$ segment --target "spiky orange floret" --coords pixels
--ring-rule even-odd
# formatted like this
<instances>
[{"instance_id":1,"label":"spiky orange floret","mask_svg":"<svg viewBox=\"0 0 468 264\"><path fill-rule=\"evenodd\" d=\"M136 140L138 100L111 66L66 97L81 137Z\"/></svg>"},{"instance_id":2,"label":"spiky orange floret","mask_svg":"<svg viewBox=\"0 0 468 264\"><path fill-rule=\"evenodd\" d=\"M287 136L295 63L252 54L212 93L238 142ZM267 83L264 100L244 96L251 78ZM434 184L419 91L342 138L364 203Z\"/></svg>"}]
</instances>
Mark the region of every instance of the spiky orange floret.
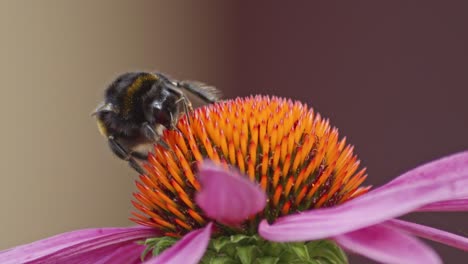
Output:
<instances>
[{"instance_id":1,"label":"spiky orange floret","mask_svg":"<svg viewBox=\"0 0 468 264\"><path fill-rule=\"evenodd\" d=\"M138 212L134 212L133 222L159 229L171 236L181 236L193 229L201 227L209 221L194 201L194 196L200 185L196 178L197 164L206 157L227 167L235 167L259 185L268 195L269 199L264 212L245 221L243 225L244 231L255 230L260 218L265 218L271 221L280 216L321 207L329 207L346 201L366 192L371 187L359 187L366 177L365 168L357 171L360 162L353 153L353 147L346 144L346 138L339 140L338 130L330 126L328 121L302 103L275 97L256 96L225 101L200 108L191 113L189 122L185 116L178 121L178 130L166 130L162 138L170 147L169 151L156 145L154 154L149 155L148 162L145 166L148 175L142 175L136 185L138 189L133 203ZM220 226L219 230L227 230L229 228Z\"/></svg>"}]
</instances>

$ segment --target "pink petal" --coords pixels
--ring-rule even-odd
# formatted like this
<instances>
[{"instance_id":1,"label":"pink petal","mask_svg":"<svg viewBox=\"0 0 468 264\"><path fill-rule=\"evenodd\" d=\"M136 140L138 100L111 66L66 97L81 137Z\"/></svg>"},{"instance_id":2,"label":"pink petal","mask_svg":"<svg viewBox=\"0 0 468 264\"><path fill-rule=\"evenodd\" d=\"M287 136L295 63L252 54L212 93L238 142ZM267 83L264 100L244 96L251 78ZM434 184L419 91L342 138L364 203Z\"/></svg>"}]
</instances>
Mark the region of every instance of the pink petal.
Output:
<instances>
[{"instance_id":1,"label":"pink petal","mask_svg":"<svg viewBox=\"0 0 468 264\"><path fill-rule=\"evenodd\" d=\"M445 211L445 212L450 211L450 212L463 211L468 211L468 198L464 198L466 199L460 199L445 201L438 202L423 206L423 207L418 209L417 211L426 211L424 212L431 211L436 211L440 212Z\"/></svg>"},{"instance_id":2,"label":"pink petal","mask_svg":"<svg viewBox=\"0 0 468 264\"><path fill-rule=\"evenodd\" d=\"M396 179L389 184L361 196L342 205L330 208L315 210L280 218L273 225L269 225L265 220L261 222L259 229L260 235L268 240L279 241L302 241L320 239L338 235L377 224L386 220L397 217L432 203L468 196L468 151L424 165L401 176L403 180Z\"/></svg>"},{"instance_id":3,"label":"pink petal","mask_svg":"<svg viewBox=\"0 0 468 264\"><path fill-rule=\"evenodd\" d=\"M220 222L233 225L240 223L252 215L262 210L265 206L267 197L262 189L243 176L233 171L229 171L206 160L201 166L199 174L199 179L201 183L202 187L201 191L196 195L196 202L203 210L207 216Z\"/></svg>"},{"instance_id":4,"label":"pink petal","mask_svg":"<svg viewBox=\"0 0 468 264\"><path fill-rule=\"evenodd\" d=\"M422 225L417 224L404 221L400 220L390 220L383 223L382 225L389 226L401 230L410 234L414 235L431 240L451 246L463 250L468 251L468 238L464 237L444 231Z\"/></svg>"},{"instance_id":5,"label":"pink petal","mask_svg":"<svg viewBox=\"0 0 468 264\"><path fill-rule=\"evenodd\" d=\"M357 253L379 262L401 264L399 263L416 264L434 264L442 262L436 253L429 247L415 238L411 236L394 229L380 225L376 225L367 228L358 230L353 232L337 236L334 238L337 243L347 250Z\"/></svg>"},{"instance_id":6,"label":"pink petal","mask_svg":"<svg viewBox=\"0 0 468 264\"><path fill-rule=\"evenodd\" d=\"M91 254L82 254L78 257L74 257L73 259L67 258L63 263L84 263L103 264L116 263L141 264L141 255L145 248L145 245L140 245L136 243L132 243L130 244L124 245L118 248L111 247L103 248L103 250L96 251ZM50 261L45 260L46 264Z\"/></svg>"},{"instance_id":7,"label":"pink petal","mask_svg":"<svg viewBox=\"0 0 468 264\"><path fill-rule=\"evenodd\" d=\"M117 255L126 261L113 263L132 263L131 260L136 264L144 247L136 244L135 242L144 239L157 236L154 229L143 227L131 227L129 228L111 228L89 229L79 230L61 234L31 243L6 250L0 252L0 263L6 264L11 263L84 263L100 263L100 260ZM139 254L135 254L138 250Z\"/></svg>"},{"instance_id":8,"label":"pink petal","mask_svg":"<svg viewBox=\"0 0 468 264\"><path fill-rule=\"evenodd\" d=\"M149 260L144 262L146 264L194 264L199 263L199 261L203 256L209 243L211 232L212 227L212 223L209 223L205 228L196 230L189 233L171 247L162 252L160 255Z\"/></svg>"}]
</instances>

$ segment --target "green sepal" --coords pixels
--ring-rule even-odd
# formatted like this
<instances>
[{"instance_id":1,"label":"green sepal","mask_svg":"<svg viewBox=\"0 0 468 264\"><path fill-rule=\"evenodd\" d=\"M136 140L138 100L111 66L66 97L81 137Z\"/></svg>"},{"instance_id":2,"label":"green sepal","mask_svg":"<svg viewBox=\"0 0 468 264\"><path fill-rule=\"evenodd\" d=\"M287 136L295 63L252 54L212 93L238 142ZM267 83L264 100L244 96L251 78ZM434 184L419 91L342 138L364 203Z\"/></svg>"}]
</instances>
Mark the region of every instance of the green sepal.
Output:
<instances>
[{"instance_id":1,"label":"green sepal","mask_svg":"<svg viewBox=\"0 0 468 264\"><path fill-rule=\"evenodd\" d=\"M325 263L335 264L348 263L347 257L342 249L335 244L331 241L327 240L321 240L317 241L313 241L306 243L309 253L312 259L321 260Z\"/></svg>"},{"instance_id":2,"label":"green sepal","mask_svg":"<svg viewBox=\"0 0 468 264\"><path fill-rule=\"evenodd\" d=\"M202 259L200 263L203 264L236 264L240 263L236 261L231 259L230 257L222 256L220 257L214 257L206 260Z\"/></svg>"},{"instance_id":3,"label":"green sepal","mask_svg":"<svg viewBox=\"0 0 468 264\"><path fill-rule=\"evenodd\" d=\"M258 240L258 238L257 236L253 236L243 235L237 234L239 235L234 235L230 236L230 240L232 243L239 244L248 244L253 243Z\"/></svg>"},{"instance_id":4,"label":"green sepal","mask_svg":"<svg viewBox=\"0 0 468 264\"><path fill-rule=\"evenodd\" d=\"M301 260L309 260L310 258L309 254L308 249L304 243L288 243L289 249L290 250L294 253L295 256Z\"/></svg>"},{"instance_id":5,"label":"green sepal","mask_svg":"<svg viewBox=\"0 0 468 264\"><path fill-rule=\"evenodd\" d=\"M258 255L261 254L261 253L259 249L256 245L251 245L247 246L239 246L236 248L237 252L237 256L241 263L244 264L249 264L253 263L254 260L257 259Z\"/></svg>"},{"instance_id":6,"label":"green sepal","mask_svg":"<svg viewBox=\"0 0 468 264\"><path fill-rule=\"evenodd\" d=\"M325 240L294 243L279 243L264 240L258 236L237 235L214 238L211 240L206 253L202 259L201 263L206 264L229 264L233 263L240 264L344 264L348 263L346 256L342 250L336 244L331 241Z\"/></svg>"},{"instance_id":7,"label":"green sepal","mask_svg":"<svg viewBox=\"0 0 468 264\"><path fill-rule=\"evenodd\" d=\"M278 243L265 240L256 235L252 236L242 235L234 235L230 236L224 236L211 239L207 249L200 263L205 264L344 264L348 263L347 258L342 249L333 242L328 240L323 240L306 242L286 243ZM168 248L177 242L176 238L168 237L159 237L145 240L142 244L147 246L141 257L143 261L150 251L153 256L157 256L164 250Z\"/></svg>"},{"instance_id":8,"label":"green sepal","mask_svg":"<svg viewBox=\"0 0 468 264\"><path fill-rule=\"evenodd\" d=\"M257 258L253 263L258 264L278 264L280 259L277 257L259 257L261 258Z\"/></svg>"},{"instance_id":9,"label":"green sepal","mask_svg":"<svg viewBox=\"0 0 468 264\"><path fill-rule=\"evenodd\" d=\"M150 238L145 240L142 244L146 246L145 250L143 251L141 255L141 259L142 261L145 259L149 252L152 252L152 255L155 256L159 255L161 252L170 247L177 242L177 239L172 237L157 237L155 238Z\"/></svg>"}]
</instances>

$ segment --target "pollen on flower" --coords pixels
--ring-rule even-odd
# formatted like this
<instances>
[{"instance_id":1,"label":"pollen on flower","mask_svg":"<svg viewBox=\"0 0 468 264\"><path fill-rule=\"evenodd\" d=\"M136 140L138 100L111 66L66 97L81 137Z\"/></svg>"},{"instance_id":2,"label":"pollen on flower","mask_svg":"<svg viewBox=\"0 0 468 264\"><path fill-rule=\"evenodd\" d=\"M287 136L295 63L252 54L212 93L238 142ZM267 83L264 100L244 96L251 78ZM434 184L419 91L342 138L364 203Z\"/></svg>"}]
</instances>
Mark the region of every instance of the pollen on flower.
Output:
<instances>
[{"instance_id":1,"label":"pollen on flower","mask_svg":"<svg viewBox=\"0 0 468 264\"><path fill-rule=\"evenodd\" d=\"M197 109L190 116L190 122L185 116L179 120L177 130L166 130L162 138L171 147L167 150L160 146L155 146L154 154L150 154L147 162L144 166L147 171L146 175L141 175L136 184L138 191L134 196L133 206L139 211L133 213L133 222L163 230L166 235L180 237L193 229L200 228L210 221L195 203L194 198L196 191L201 188L196 176L198 164L207 158L227 168L234 167L246 175L252 181L257 182L270 198L263 212L246 220L243 226L244 230L254 230L260 219L265 218L271 221L280 216L321 207L329 207L344 202L368 191L370 187L359 187L367 176L365 168L358 171L360 163L351 146L346 144L346 138L339 139L338 130L330 126L329 121L302 103L276 97L256 96L252 97L225 101ZM229 229L218 225L218 232Z\"/></svg>"}]
</instances>

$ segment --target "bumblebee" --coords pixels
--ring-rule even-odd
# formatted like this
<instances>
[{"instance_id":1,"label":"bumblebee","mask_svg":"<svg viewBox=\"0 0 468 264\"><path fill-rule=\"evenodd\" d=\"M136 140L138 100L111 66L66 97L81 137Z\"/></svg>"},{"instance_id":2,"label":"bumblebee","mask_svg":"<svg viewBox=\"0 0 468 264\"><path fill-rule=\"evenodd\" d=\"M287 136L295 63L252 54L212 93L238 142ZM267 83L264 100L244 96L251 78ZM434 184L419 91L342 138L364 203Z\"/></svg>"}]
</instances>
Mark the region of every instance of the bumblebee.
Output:
<instances>
[{"instance_id":1,"label":"bumblebee","mask_svg":"<svg viewBox=\"0 0 468 264\"><path fill-rule=\"evenodd\" d=\"M116 156L128 162L131 167L141 174L145 173L139 163L147 158L148 148L154 144L159 144L168 149L167 144L160 139L164 129L177 129L176 125L179 119L184 113L188 116L189 111L193 111L192 103L184 92L188 92L205 103L213 103L219 100L220 94L216 88L194 81L178 81L170 78L160 73L136 72L123 73L109 85L105 92L105 99L97 108L93 114L96 118L99 131L108 141L109 147ZM147 148L141 151L142 146Z\"/></svg>"}]
</instances>

